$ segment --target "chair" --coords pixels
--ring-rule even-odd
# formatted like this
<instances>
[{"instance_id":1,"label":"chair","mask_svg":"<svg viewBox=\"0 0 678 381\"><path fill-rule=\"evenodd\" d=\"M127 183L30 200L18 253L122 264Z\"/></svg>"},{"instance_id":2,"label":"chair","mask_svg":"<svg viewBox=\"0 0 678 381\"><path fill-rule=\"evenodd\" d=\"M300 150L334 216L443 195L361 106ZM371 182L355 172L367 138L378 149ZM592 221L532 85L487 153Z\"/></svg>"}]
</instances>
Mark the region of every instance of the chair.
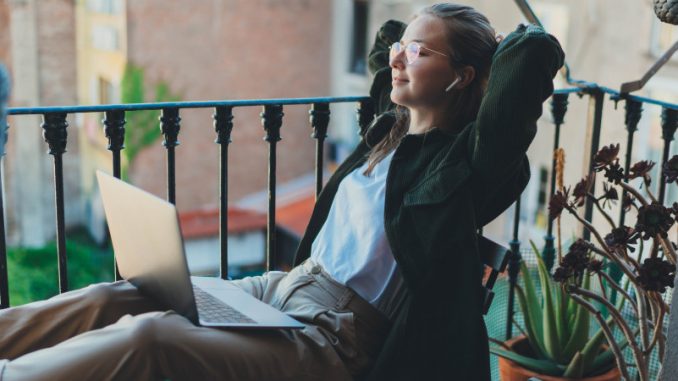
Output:
<instances>
[{"instance_id":1,"label":"chair","mask_svg":"<svg viewBox=\"0 0 678 381\"><path fill-rule=\"evenodd\" d=\"M487 314L495 294L492 290L499 273L503 272L505 270L510 259L513 254L509 249L482 235L478 235L478 245L481 262L490 270L489 276L483 285L483 315Z\"/></svg>"}]
</instances>

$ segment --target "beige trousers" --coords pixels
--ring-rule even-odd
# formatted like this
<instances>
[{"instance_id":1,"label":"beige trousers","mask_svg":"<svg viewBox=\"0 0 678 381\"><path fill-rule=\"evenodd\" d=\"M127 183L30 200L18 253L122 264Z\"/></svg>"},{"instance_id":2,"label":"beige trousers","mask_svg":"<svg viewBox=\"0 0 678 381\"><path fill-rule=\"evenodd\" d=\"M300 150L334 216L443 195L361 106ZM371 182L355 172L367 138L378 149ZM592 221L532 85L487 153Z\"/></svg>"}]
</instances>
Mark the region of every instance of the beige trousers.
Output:
<instances>
[{"instance_id":1,"label":"beige trousers","mask_svg":"<svg viewBox=\"0 0 678 381\"><path fill-rule=\"evenodd\" d=\"M319 266L307 261L288 273L274 272L233 282L256 297L306 324L304 330L233 330L198 327L171 311L163 311L126 281L94 285L46 300L0 311L0 360L0 381L29 380L149 380L160 379L183 380L349 380L367 371L378 352L389 328L387 319L353 291L330 278Z\"/></svg>"}]
</instances>

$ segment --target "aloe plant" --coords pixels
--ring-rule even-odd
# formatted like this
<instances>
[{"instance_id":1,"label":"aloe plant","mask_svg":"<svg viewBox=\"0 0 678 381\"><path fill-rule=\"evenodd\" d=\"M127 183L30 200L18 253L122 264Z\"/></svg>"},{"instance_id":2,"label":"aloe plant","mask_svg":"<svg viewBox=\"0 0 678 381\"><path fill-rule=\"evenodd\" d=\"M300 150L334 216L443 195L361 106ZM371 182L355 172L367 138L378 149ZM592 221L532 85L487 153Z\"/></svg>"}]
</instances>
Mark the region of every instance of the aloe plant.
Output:
<instances>
[{"instance_id":1,"label":"aloe plant","mask_svg":"<svg viewBox=\"0 0 678 381\"><path fill-rule=\"evenodd\" d=\"M580 378L601 373L612 368L615 359L614 354L610 349L600 351L605 337L601 329L590 337L591 317L590 312L571 298L561 285L553 280L545 265L535 244L530 242L536 255L540 294L538 295L536 283L532 279L524 260L521 264L521 276L523 280L523 286L517 286L516 292L524 320L524 331L533 353L534 357L524 355L497 345L492 345L489 350L494 354L508 359L517 363L523 367L541 374L569 378ZM581 288L589 290L591 276L586 271L581 280Z\"/></svg>"}]
</instances>

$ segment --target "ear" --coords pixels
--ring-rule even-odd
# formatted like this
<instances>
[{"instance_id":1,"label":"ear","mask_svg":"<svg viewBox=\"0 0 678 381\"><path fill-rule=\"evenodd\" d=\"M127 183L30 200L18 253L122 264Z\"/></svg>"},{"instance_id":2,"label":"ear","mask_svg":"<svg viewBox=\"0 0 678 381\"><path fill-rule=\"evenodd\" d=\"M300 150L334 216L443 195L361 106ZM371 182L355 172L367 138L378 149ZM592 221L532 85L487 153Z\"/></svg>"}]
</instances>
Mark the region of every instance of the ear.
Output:
<instances>
[{"instance_id":1,"label":"ear","mask_svg":"<svg viewBox=\"0 0 678 381\"><path fill-rule=\"evenodd\" d=\"M475 69L471 66L466 66L458 73L461 77L461 79L459 83L454 87L459 90L463 89L469 85L474 79L476 74Z\"/></svg>"}]
</instances>

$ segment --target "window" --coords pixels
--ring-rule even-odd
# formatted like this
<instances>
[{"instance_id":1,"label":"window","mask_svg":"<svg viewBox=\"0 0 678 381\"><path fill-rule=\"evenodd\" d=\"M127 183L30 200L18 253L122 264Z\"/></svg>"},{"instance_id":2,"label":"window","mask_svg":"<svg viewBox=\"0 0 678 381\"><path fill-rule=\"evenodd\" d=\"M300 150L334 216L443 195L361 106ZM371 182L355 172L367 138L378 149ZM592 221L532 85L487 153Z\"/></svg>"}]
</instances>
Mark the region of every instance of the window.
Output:
<instances>
[{"instance_id":1,"label":"window","mask_svg":"<svg viewBox=\"0 0 678 381\"><path fill-rule=\"evenodd\" d=\"M122 5L120 0L87 0L87 6L88 10L92 12L108 14L117 14L121 12Z\"/></svg>"},{"instance_id":2,"label":"window","mask_svg":"<svg viewBox=\"0 0 678 381\"><path fill-rule=\"evenodd\" d=\"M98 100L99 104L109 104L113 102L114 94L114 89L112 84L107 80L99 76L98 81Z\"/></svg>"},{"instance_id":3,"label":"window","mask_svg":"<svg viewBox=\"0 0 678 381\"><path fill-rule=\"evenodd\" d=\"M115 28L110 26L97 25L92 28L92 47L101 50L114 51L119 49L119 37L118 32Z\"/></svg>"},{"instance_id":4,"label":"window","mask_svg":"<svg viewBox=\"0 0 678 381\"><path fill-rule=\"evenodd\" d=\"M535 219L535 225L541 228L546 228L547 224L547 206L546 208L547 203L549 180L549 171L545 166L541 166L539 170L538 184L537 205Z\"/></svg>"},{"instance_id":5,"label":"window","mask_svg":"<svg viewBox=\"0 0 678 381\"><path fill-rule=\"evenodd\" d=\"M368 12L368 4L367 0L353 0L353 31L352 35L349 68L349 72L363 75L367 73L367 34Z\"/></svg>"}]
</instances>

